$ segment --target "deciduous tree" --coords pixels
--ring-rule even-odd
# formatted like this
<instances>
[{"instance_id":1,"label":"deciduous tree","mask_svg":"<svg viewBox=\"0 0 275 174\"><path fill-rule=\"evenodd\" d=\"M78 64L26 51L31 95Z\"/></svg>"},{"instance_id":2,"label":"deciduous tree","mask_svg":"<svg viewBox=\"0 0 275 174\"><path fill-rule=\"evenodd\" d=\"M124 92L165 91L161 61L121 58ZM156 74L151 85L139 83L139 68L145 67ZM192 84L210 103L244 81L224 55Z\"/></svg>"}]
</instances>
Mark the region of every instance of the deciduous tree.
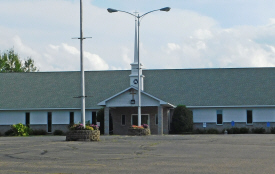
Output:
<instances>
[{"instance_id":1,"label":"deciduous tree","mask_svg":"<svg viewBox=\"0 0 275 174\"><path fill-rule=\"evenodd\" d=\"M35 67L34 62L34 60L29 57L24 61L22 61L17 53L15 53L14 49L10 49L0 54L0 72L34 72L38 71L37 67Z\"/></svg>"}]
</instances>

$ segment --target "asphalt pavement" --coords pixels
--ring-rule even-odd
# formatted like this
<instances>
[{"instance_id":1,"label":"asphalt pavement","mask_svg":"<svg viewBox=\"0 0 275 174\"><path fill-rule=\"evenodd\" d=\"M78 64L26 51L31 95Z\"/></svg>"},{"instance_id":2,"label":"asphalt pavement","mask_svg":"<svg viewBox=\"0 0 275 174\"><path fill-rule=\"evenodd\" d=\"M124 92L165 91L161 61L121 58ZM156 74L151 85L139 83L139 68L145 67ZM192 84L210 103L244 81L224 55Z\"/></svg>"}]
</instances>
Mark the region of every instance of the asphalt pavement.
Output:
<instances>
[{"instance_id":1,"label":"asphalt pavement","mask_svg":"<svg viewBox=\"0 0 275 174\"><path fill-rule=\"evenodd\" d=\"M65 136L41 136L19 137L0 137L0 173L86 173L144 173L148 174L155 173L201 173L205 174L226 173L268 173L273 174L275 171L275 135L269 134L260 135L250 134L245 135L182 135L144 136L140 137L134 136L101 136L101 141L97 142L65 141Z\"/></svg>"}]
</instances>

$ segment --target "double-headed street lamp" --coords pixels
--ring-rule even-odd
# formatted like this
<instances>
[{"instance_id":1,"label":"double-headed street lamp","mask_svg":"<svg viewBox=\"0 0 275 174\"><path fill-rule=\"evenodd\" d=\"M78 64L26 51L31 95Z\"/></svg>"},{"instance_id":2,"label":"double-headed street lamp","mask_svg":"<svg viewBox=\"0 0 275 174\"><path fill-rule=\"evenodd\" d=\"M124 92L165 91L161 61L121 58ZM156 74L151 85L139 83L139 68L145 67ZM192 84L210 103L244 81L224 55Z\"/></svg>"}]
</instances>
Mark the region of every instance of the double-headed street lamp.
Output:
<instances>
[{"instance_id":1,"label":"double-headed street lamp","mask_svg":"<svg viewBox=\"0 0 275 174\"><path fill-rule=\"evenodd\" d=\"M135 21L137 18L137 22L134 24L138 26L137 29L136 31L135 29L135 36L138 36L137 43L137 50L138 68L138 126L141 126L141 90L140 75L140 71L141 67L140 67L139 50L139 33L140 19L144 17L146 15L155 11L166 11L166 12L170 11L171 8L169 7L159 9L150 11L140 16L139 14L136 15L129 12L118 10L110 8L109 8L106 10L110 13L117 12L123 12L131 15L135 17ZM135 41L135 45L136 47L136 43Z\"/></svg>"}]
</instances>

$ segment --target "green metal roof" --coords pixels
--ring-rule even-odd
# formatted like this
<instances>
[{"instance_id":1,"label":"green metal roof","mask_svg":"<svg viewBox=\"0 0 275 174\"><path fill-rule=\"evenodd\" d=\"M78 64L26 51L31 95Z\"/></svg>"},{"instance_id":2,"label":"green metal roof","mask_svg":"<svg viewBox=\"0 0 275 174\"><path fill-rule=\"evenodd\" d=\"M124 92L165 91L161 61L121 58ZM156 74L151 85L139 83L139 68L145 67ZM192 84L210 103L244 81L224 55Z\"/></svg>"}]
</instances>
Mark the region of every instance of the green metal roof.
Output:
<instances>
[{"instance_id":1,"label":"green metal roof","mask_svg":"<svg viewBox=\"0 0 275 174\"><path fill-rule=\"evenodd\" d=\"M275 105L275 68L228 68L226 69L178 69L142 70L145 76L144 83L144 91L164 101L174 105L183 104L189 106L247 106L258 105L262 106ZM80 99L72 97L80 96L80 72L37 72L33 73L0 73L0 110L11 109L39 109L80 108ZM101 108L96 104L129 87L130 82L129 78L130 70L117 70L113 71L91 71L85 72L86 90L86 108Z\"/></svg>"}]
</instances>

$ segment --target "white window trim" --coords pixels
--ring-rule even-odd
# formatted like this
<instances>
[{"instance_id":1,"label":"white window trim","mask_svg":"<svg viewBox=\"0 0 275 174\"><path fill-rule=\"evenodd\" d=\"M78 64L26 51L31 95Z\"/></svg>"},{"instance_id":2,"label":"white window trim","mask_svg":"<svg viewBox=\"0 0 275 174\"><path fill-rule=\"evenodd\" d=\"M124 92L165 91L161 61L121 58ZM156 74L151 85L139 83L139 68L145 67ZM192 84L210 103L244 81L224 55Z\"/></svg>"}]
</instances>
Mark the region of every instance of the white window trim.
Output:
<instances>
[{"instance_id":1,"label":"white window trim","mask_svg":"<svg viewBox=\"0 0 275 174\"><path fill-rule=\"evenodd\" d=\"M133 125L133 116L138 116L138 114L132 114L131 117L131 125ZM148 124L150 127L150 115L148 114L140 114L143 115L148 115Z\"/></svg>"},{"instance_id":2,"label":"white window trim","mask_svg":"<svg viewBox=\"0 0 275 174\"><path fill-rule=\"evenodd\" d=\"M125 114L122 114L121 117L121 126L123 126L127 125L126 124L126 115ZM124 115L125 119L125 124L123 125L122 123L122 119L123 115Z\"/></svg>"},{"instance_id":3,"label":"white window trim","mask_svg":"<svg viewBox=\"0 0 275 174\"><path fill-rule=\"evenodd\" d=\"M253 125L253 110L248 110L250 109L246 110L246 125ZM248 123L247 120L247 111L251 111L252 113L252 123Z\"/></svg>"},{"instance_id":4,"label":"white window trim","mask_svg":"<svg viewBox=\"0 0 275 174\"><path fill-rule=\"evenodd\" d=\"M223 125L223 119L224 121L223 116L223 110L216 110L216 125ZM222 116L222 124L218 124L217 120L218 122L217 116L218 118L218 111L221 111L222 113L221 112Z\"/></svg>"}]
</instances>

